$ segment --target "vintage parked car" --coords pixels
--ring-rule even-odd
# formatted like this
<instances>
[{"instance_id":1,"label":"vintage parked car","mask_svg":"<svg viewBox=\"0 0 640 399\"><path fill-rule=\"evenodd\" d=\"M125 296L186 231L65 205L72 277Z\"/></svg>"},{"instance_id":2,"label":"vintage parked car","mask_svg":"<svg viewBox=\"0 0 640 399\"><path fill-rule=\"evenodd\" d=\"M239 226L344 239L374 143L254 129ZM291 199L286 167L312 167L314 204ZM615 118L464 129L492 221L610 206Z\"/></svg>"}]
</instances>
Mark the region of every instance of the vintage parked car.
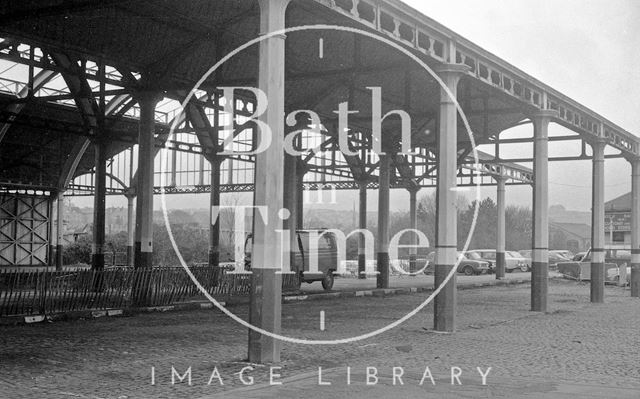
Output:
<instances>
[{"instance_id":1,"label":"vintage parked car","mask_svg":"<svg viewBox=\"0 0 640 399\"><path fill-rule=\"evenodd\" d=\"M550 254L552 253L560 255L564 258L569 259L569 260L573 258L574 256L574 255L571 251L567 250L550 250L549 253Z\"/></svg>"},{"instance_id":2,"label":"vintage parked car","mask_svg":"<svg viewBox=\"0 0 640 399\"><path fill-rule=\"evenodd\" d=\"M427 255L426 260L426 264L424 270L423 268L423 273L428 275L430 274L434 274L435 262L435 251L432 251Z\"/></svg>"},{"instance_id":3,"label":"vintage parked car","mask_svg":"<svg viewBox=\"0 0 640 399\"><path fill-rule=\"evenodd\" d=\"M337 243L335 235L327 233L321 236L318 243L318 273L309 273L309 267L310 263L309 254L309 239L311 231L316 231L319 235L324 230L296 230L297 235L298 249L295 255L295 264L291 266L291 270L299 274L299 281L309 283L317 281L321 281L322 285L325 290L331 290L334 284L335 273L337 269L338 263ZM251 270L251 256L253 245L253 236L249 235L245 242L245 269Z\"/></svg>"},{"instance_id":4,"label":"vintage parked car","mask_svg":"<svg viewBox=\"0 0 640 399\"><path fill-rule=\"evenodd\" d=\"M580 261L586 256L587 252L580 252L576 254L571 258L571 260L576 261Z\"/></svg>"},{"instance_id":5,"label":"vintage parked car","mask_svg":"<svg viewBox=\"0 0 640 399\"><path fill-rule=\"evenodd\" d=\"M549 268L552 269L557 269L557 264L561 262L566 262L571 260L571 258L568 258L563 255L559 252L553 251L549 251L548 256Z\"/></svg>"},{"instance_id":6,"label":"vintage parked car","mask_svg":"<svg viewBox=\"0 0 640 399\"><path fill-rule=\"evenodd\" d=\"M504 256L511 256L511 258L515 259L520 262L520 270L523 271L531 271L531 258L523 255L516 251L506 251L506 255ZM526 269L523 269L522 265L526 265Z\"/></svg>"},{"instance_id":7,"label":"vintage parked car","mask_svg":"<svg viewBox=\"0 0 640 399\"><path fill-rule=\"evenodd\" d=\"M566 257L565 254L571 254L571 252L566 250L552 250L548 252L549 262L549 268L554 269L556 268L558 262L565 262L570 260L573 258ZM521 250L517 252L528 260L527 264L529 265L529 270L531 270L531 258L532 250Z\"/></svg>"},{"instance_id":8,"label":"vintage parked car","mask_svg":"<svg viewBox=\"0 0 640 399\"><path fill-rule=\"evenodd\" d=\"M528 264L526 259L518 254L516 257L516 251L505 251L505 269L508 273L518 269L522 271L526 271L530 270L530 261ZM490 268L495 272L496 253L496 249L475 249L467 252L473 252L478 254L482 260L490 262Z\"/></svg>"},{"instance_id":9,"label":"vintage parked car","mask_svg":"<svg viewBox=\"0 0 640 399\"><path fill-rule=\"evenodd\" d=\"M624 266L619 266L615 268L613 268L607 269L606 280L607 281L618 283L620 279L620 268L625 266L623 265ZM629 284L630 280L631 272L631 267L627 265L626 270L626 284Z\"/></svg>"},{"instance_id":10,"label":"vintage parked car","mask_svg":"<svg viewBox=\"0 0 640 399\"><path fill-rule=\"evenodd\" d=\"M478 254L468 252L465 253L458 251L458 258L460 261L457 268L457 272L470 276L476 274L487 274L490 270L489 263L481 259ZM431 252L427 257L427 264L424 270L424 274L433 274L435 267L435 252Z\"/></svg>"},{"instance_id":11,"label":"vintage parked car","mask_svg":"<svg viewBox=\"0 0 640 399\"><path fill-rule=\"evenodd\" d=\"M458 257L460 261L457 270L458 273L462 273L468 276L476 274L487 274L490 269L489 262L485 261L476 253L471 251L465 253L461 252L458 252Z\"/></svg>"},{"instance_id":12,"label":"vintage parked car","mask_svg":"<svg viewBox=\"0 0 640 399\"><path fill-rule=\"evenodd\" d=\"M576 255L572 261L558 262L557 265L557 271L566 278L581 280L590 280L591 266L591 249L583 255L580 253ZM623 249L612 247L606 249L605 256L605 278L609 275L611 269L616 269L616 273L619 266L625 266L630 264L630 251L627 249Z\"/></svg>"},{"instance_id":13,"label":"vintage parked car","mask_svg":"<svg viewBox=\"0 0 640 399\"><path fill-rule=\"evenodd\" d=\"M532 250L519 250L518 252L521 256L529 258L533 257L532 256Z\"/></svg>"}]
</instances>

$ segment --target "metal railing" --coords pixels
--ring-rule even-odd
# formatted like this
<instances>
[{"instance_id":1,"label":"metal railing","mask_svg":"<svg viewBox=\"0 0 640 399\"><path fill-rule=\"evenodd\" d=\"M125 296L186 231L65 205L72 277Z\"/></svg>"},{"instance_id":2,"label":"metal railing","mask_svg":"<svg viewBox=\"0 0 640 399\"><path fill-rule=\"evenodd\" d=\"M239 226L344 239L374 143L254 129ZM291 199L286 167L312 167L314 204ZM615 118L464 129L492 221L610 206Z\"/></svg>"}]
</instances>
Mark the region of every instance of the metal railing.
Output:
<instances>
[{"instance_id":1,"label":"metal railing","mask_svg":"<svg viewBox=\"0 0 640 399\"><path fill-rule=\"evenodd\" d=\"M145 269L136 269L125 267L113 267L101 271L89 270L38 271L11 270L0 272L0 317L23 315L46 315L85 310L101 310L131 308L146 306L164 306L192 300L205 299L182 267L176 267ZM206 291L217 299L227 300L233 297L249 296L250 291L251 275L227 274L224 270L207 266L194 266L189 269ZM294 291L299 286L296 275L284 275L283 280L283 291Z\"/></svg>"}]
</instances>

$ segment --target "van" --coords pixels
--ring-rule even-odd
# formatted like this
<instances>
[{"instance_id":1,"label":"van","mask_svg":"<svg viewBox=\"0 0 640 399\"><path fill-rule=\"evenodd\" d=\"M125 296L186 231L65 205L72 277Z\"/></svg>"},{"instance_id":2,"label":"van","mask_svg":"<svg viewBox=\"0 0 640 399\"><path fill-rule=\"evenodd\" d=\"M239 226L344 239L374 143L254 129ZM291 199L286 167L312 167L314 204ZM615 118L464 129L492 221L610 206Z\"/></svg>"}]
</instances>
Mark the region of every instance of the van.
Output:
<instances>
[{"instance_id":1,"label":"van","mask_svg":"<svg viewBox=\"0 0 640 399\"><path fill-rule=\"evenodd\" d=\"M334 284L335 273L338 267L338 250L335 234L327 232L321 235L326 229L307 229L296 231L297 241L298 247L295 253L295 260L291 267L291 271L297 274L298 278L297 288L299 288L301 282L310 283L320 281L325 290L331 290ZM309 273L310 257L309 253L311 232L315 232L318 237L318 271L313 273ZM253 244L253 236L249 235L245 242L245 270L251 270L251 256Z\"/></svg>"}]
</instances>

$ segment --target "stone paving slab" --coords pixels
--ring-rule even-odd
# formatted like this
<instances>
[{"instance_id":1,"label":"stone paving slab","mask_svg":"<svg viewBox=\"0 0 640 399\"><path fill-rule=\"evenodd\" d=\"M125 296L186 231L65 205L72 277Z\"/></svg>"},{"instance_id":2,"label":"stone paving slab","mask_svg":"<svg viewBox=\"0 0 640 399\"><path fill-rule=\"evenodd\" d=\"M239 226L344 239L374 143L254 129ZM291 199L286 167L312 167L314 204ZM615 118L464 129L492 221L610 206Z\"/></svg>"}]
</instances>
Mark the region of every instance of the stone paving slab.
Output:
<instances>
[{"instance_id":1,"label":"stone paving slab","mask_svg":"<svg viewBox=\"0 0 640 399\"><path fill-rule=\"evenodd\" d=\"M380 370L381 383L378 397L427 397L428 393L409 385L407 396L384 383L394 366L402 366L412 381L419 380L421 371L428 364L436 377L445 378L449 367L458 366L464 370L462 387L452 388L446 384L435 386L442 397L477 397L479 392L488 397L517 397L526 393L535 398L552 391L560 397L584 397L583 392L626 397L626 392L640 392L640 300L628 297L630 291L615 287L606 287L606 304L589 304L589 284L552 280L549 287L549 312L545 314L529 312L530 284L459 290L457 332L453 334L432 333L432 306L428 306L400 326L371 338L342 345L325 346L282 343L281 375L283 379L296 378L319 370L339 370L351 366L357 375L370 366ZM252 373L256 384L269 383L269 365L249 365L246 361L247 330L216 309L139 314L132 317L102 317L96 319L8 326L0 326L0 398L195 398L222 393L227 397L246 397L231 392L244 387L237 374L246 366L256 367ZM283 332L289 336L311 339L331 339L357 335L386 325L420 304L428 294L418 292L404 295L337 298L320 301L297 301L283 304ZM473 377L475 367L492 367L487 389L480 386ZM193 385L182 382L171 383L172 366L180 373L192 368ZM224 378L224 385L207 383L215 367ZM247 306L239 305L229 309L243 319L247 318ZM319 311L326 311L326 331L319 330ZM304 397L329 397L316 387ZM357 396L347 390L332 397ZM150 382L152 366L155 370L155 385ZM275 392L265 391L265 397L275 397Z\"/></svg>"}]
</instances>

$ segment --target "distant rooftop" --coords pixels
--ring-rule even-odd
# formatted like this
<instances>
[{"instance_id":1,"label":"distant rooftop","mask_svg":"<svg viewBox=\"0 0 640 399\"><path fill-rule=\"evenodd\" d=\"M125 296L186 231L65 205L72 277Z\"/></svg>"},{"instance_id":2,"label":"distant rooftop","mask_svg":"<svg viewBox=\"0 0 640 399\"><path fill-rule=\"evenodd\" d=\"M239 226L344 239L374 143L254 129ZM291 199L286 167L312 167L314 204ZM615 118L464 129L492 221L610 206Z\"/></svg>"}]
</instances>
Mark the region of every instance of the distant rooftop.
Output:
<instances>
[{"instance_id":1,"label":"distant rooftop","mask_svg":"<svg viewBox=\"0 0 640 399\"><path fill-rule=\"evenodd\" d=\"M631 191L605 203L605 211L631 211Z\"/></svg>"}]
</instances>

